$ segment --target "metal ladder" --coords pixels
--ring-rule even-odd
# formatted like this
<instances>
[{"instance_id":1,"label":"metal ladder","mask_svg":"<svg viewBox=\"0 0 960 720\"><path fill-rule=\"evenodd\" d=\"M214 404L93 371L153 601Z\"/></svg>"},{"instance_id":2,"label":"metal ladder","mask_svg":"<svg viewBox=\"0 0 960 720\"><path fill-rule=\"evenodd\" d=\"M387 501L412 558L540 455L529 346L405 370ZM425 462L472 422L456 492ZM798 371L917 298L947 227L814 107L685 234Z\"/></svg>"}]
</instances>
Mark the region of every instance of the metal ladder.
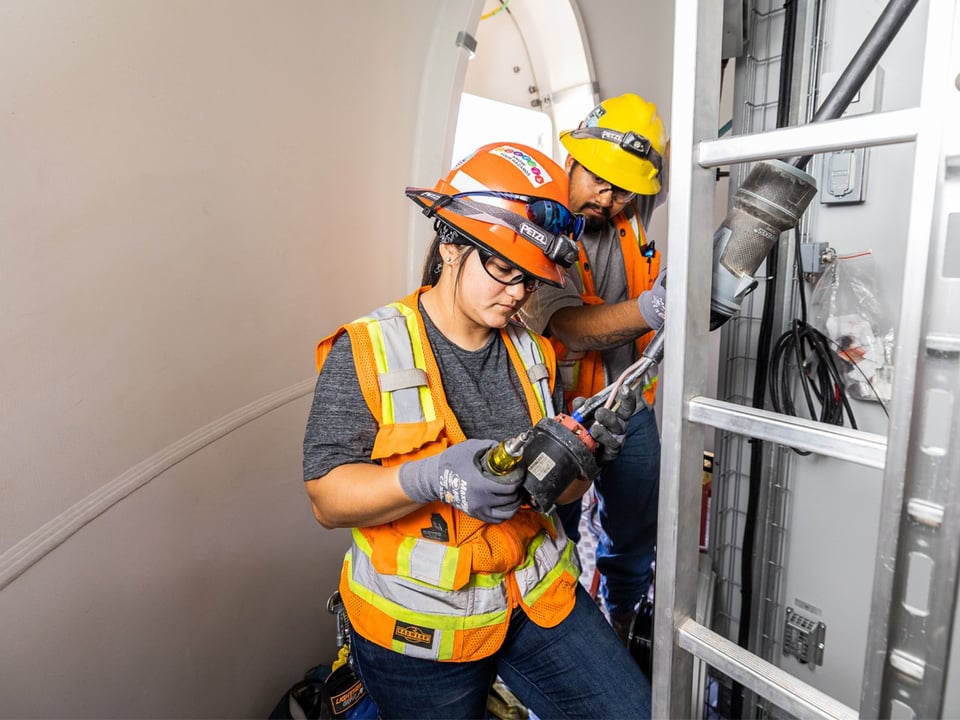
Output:
<instances>
[{"instance_id":1,"label":"metal ladder","mask_svg":"<svg viewBox=\"0 0 960 720\"><path fill-rule=\"evenodd\" d=\"M694 659L700 659L759 696L799 718L937 717L942 709L956 601L960 532L960 307L960 193L960 9L960 0L929 0L920 105L916 108L847 118L718 140L722 4L712 0L676 0L674 45L669 212L670 266L669 307L687 309L666 326L662 407L662 454L652 717L692 718ZM903 297L896 343L896 367L888 437L771 413L706 397L710 284L690 279L711 277L715 169L723 165L860 147L915 142L914 178L910 197ZM696 622L701 461L705 425L883 470L882 514L860 707L852 709Z\"/></svg>"}]
</instances>

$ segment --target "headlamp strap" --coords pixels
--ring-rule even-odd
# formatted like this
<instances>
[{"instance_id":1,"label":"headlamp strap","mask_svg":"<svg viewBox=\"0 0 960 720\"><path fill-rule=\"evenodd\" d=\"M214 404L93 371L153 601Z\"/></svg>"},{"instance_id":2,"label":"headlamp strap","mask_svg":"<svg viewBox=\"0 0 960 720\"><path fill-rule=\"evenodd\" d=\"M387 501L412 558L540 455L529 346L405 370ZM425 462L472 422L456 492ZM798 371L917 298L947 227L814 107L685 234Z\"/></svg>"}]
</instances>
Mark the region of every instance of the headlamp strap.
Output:
<instances>
[{"instance_id":1,"label":"headlamp strap","mask_svg":"<svg viewBox=\"0 0 960 720\"><path fill-rule=\"evenodd\" d=\"M439 210L450 204L454 200L451 196L444 194L438 194L430 193L429 197L435 201L432 204L423 208L423 214L429 218L433 218Z\"/></svg>"},{"instance_id":2,"label":"headlamp strap","mask_svg":"<svg viewBox=\"0 0 960 720\"><path fill-rule=\"evenodd\" d=\"M416 194L429 200L433 200L432 204L424 209L423 213L429 217L434 217L437 211L444 208L455 214L488 223L502 226L510 229L538 247L551 261L569 267L576 258L576 243L565 235L554 235L520 215L500 207L475 200L465 201L455 197L430 191L423 191ZM435 228L441 236L441 243L454 241L445 239L450 236L443 229L447 224L438 217L435 220Z\"/></svg>"},{"instance_id":3,"label":"headlamp strap","mask_svg":"<svg viewBox=\"0 0 960 720\"><path fill-rule=\"evenodd\" d=\"M463 201L456 198L449 204L449 208L452 212L481 221L507 227L538 247L548 258L555 262L561 262L560 256L565 255L565 252L557 253L560 248L567 249L564 240L570 241L566 236L552 234L529 220L509 210L475 200L471 201Z\"/></svg>"},{"instance_id":4,"label":"headlamp strap","mask_svg":"<svg viewBox=\"0 0 960 720\"><path fill-rule=\"evenodd\" d=\"M620 147L629 153L646 160L652 163L659 173L662 169L662 156L653 146L649 139L632 131L622 132L608 128L596 127L583 127L571 132L571 136L575 138L594 138L610 142Z\"/></svg>"}]
</instances>

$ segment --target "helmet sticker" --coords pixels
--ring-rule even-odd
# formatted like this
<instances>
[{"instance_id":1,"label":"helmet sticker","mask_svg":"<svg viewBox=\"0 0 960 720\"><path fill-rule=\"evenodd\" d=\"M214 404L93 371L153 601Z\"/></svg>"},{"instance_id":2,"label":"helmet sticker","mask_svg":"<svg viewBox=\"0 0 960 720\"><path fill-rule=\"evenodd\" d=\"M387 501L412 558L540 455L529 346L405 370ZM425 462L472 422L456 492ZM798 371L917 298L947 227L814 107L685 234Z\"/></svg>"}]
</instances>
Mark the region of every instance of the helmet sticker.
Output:
<instances>
[{"instance_id":1,"label":"helmet sticker","mask_svg":"<svg viewBox=\"0 0 960 720\"><path fill-rule=\"evenodd\" d=\"M536 160L528 154L516 148L506 145L490 149L490 154L499 156L507 160L517 167L525 176L534 188L538 188L553 180L545 168Z\"/></svg>"}]
</instances>

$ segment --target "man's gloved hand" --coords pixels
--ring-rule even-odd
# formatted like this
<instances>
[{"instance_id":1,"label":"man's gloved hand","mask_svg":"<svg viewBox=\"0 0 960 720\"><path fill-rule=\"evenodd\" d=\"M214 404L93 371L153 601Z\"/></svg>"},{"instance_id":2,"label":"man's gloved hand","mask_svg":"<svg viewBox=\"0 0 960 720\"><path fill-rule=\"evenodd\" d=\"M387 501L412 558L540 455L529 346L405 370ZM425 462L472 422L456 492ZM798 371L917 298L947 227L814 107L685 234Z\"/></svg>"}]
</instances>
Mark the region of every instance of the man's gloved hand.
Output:
<instances>
[{"instance_id":1,"label":"man's gloved hand","mask_svg":"<svg viewBox=\"0 0 960 720\"><path fill-rule=\"evenodd\" d=\"M599 445L595 455L600 466L608 463L617 457L622 447L624 441L628 420L636 412L637 402L635 394L626 387L622 387L618 393L619 403L616 411L605 407L598 408L594 414L594 421L589 430L591 435ZM586 400L581 397L576 397L572 402L573 410L579 408Z\"/></svg>"},{"instance_id":2,"label":"man's gloved hand","mask_svg":"<svg viewBox=\"0 0 960 720\"><path fill-rule=\"evenodd\" d=\"M413 501L425 503L438 500L451 505L476 518L489 523L499 523L513 516L521 504L520 492L525 473L522 468L516 468L504 476L488 475L481 471L477 458L498 443L491 440L469 439L451 446L441 453L425 458L407 462L400 467L399 480L403 490Z\"/></svg>"},{"instance_id":3,"label":"man's gloved hand","mask_svg":"<svg viewBox=\"0 0 960 720\"><path fill-rule=\"evenodd\" d=\"M666 269L664 266L660 271L651 290L642 291L637 300L640 311L645 321L651 329L656 331L661 329L664 323L666 308Z\"/></svg>"}]
</instances>

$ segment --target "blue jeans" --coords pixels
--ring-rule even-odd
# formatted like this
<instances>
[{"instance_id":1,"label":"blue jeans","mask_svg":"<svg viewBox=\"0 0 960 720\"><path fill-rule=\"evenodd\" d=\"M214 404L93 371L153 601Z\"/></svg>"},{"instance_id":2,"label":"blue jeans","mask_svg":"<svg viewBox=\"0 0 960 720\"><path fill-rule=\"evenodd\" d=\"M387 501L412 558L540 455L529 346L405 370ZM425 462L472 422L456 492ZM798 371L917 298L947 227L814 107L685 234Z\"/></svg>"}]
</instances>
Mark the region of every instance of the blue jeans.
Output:
<instances>
[{"instance_id":1,"label":"blue jeans","mask_svg":"<svg viewBox=\"0 0 960 720\"><path fill-rule=\"evenodd\" d=\"M612 614L631 611L646 593L652 580L657 531L660 461L660 439L654 411L646 407L630 418L623 447L617 458L603 468L595 486L599 507L601 531L596 554L596 565L601 574L600 592L608 611ZM573 503L559 508L559 513L568 536L578 542L581 504Z\"/></svg>"},{"instance_id":2,"label":"blue jeans","mask_svg":"<svg viewBox=\"0 0 960 720\"><path fill-rule=\"evenodd\" d=\"M439 662L405 656L375 645L354 633L352 640L353 665L383 718L486 718L486 698L497 675L538 718L650 718L651 687L648 681L585 590L578 583L576 605L568 617L555 628L540 628L518 608L513 611L504 645L491 657L471 662Z\"/></svg>"}]
</instances>

